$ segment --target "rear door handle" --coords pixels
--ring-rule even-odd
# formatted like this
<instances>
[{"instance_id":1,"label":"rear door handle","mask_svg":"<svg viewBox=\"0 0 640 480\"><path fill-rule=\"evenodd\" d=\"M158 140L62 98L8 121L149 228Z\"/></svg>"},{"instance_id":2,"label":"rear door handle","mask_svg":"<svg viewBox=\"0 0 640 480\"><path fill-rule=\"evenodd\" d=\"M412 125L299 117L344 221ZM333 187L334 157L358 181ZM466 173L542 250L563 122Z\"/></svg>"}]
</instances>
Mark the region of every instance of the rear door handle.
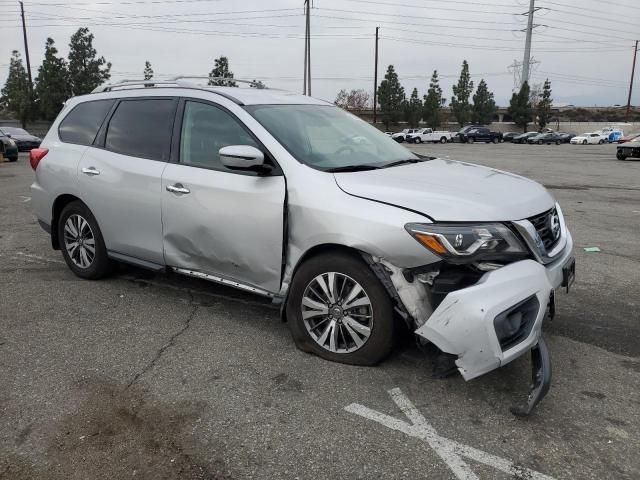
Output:
<instances>
[{"instance_id":1,"label":"rear door handle","mask_svg":"<svg viewBox=\"0 0 640 480\"><path fill-rule=\"evenodd\" d=\"M177 183L173 185L168 185L166 186L166 190L173 193L188 194L190 193L190 190L179 183Z\"/></svg>"},{"instance_id":2,"label":"rear door handle","mask_svg":"<svg viewBox=\"0 0 640 480\"><path fill-rule=\"evenodd\" d=\"M86 168L82 168L82 173L83 173L90 176L95 176L100 174L100 171L98 170L94 167L84 167Z\"/></svg>"}]
</instances>

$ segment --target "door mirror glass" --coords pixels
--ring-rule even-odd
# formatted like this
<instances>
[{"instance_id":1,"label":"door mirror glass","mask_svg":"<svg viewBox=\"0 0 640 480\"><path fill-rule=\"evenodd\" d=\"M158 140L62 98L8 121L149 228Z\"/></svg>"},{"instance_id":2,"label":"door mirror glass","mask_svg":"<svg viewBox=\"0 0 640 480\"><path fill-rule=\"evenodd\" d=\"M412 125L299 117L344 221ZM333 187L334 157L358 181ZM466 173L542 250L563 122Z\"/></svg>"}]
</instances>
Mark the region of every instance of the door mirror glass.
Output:
<instances>
[{"instance_id":1,"label":"door mirror glass","mask_svg":"<svg viewBox=\"0 0 640 480\"><path fill-rule=\"evenodd\" d=\"M219 148L219 157L222 164L229 169L240 170L263 171L265 167L264 158L264 154L258 149L252 146L246 145L232 145Z\"/></svg>"}]
</instances>

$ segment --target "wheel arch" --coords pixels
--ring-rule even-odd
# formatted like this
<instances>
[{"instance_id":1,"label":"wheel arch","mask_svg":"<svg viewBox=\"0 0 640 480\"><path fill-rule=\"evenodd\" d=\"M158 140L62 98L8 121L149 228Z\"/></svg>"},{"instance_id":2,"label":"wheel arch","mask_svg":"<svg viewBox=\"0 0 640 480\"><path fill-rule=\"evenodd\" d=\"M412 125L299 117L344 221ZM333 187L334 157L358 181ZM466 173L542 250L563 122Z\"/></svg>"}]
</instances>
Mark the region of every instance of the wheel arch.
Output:
<instances>
[{"instance_id":1,"label":"wheel arch","mask_svg":"<svg viewBox=\"0 0 640 480\"><path fill-rule=\"evenodd\" d=\"M58 236L58 229L57 227L60 216L64 208L70 203L75 201L79 201L86 205L81 199L74 195L70 194L60 194L55 200L52 207L51 228L51 237L52 247L56 250L60 250L60 242Z\"/></svg>"},{"instance_id":2,"label":"wheel arch","mask_svg":"<svg viewBox=\"0 0 640 480\"><path fill-rule=\"evenodd\" d=\"M323 254L332 253L343 253L357 258L364 261L363 256L368 254L356 248L337 243L324 243L322 244L315 245L306 250L298 259L291 271L291 273L288 279L288 284L280 305L280 313L282 322L286 322L286 306L291 284L295 276L301 265L312 258L316 257Z\"/></svg>"}]
</instances>

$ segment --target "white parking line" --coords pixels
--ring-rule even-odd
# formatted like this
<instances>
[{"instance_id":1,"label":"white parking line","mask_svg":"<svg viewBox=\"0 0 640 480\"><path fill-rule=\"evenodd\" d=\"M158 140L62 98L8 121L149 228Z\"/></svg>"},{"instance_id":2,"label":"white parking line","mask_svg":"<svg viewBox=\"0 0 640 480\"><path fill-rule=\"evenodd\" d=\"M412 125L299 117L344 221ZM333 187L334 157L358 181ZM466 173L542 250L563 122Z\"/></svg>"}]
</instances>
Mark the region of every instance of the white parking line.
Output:
<instances>
[{"instance_id":1,"label":"white parking line","mask_svg":"<svg viewBox=\"0 0 640 480\"><path fill-rule=\"evenodd\" d=\"M463 458L475 461L489 466L518 478L527 478L541 480L554 480L554 478L535 471L519 466L508 460L440 436L421 413L403 393L399 388L394 388L388 392L392 399L409 420L411 423L390 416L371 409L362 405L354 403L345 407L346 411L377 422L393 430L399 431L409 436L420 439L429 445L447 465L459 480L479 480L477 476Z\"/></svg>"},{"instance_id":2,"label":"white parking line","mask_svg":"<svg viewBox=\"0 0 640 480\"><path fill-rule=\"evenodd\" d=\"M17 252L17 255L31 259L36 260L38 260L42 262L55 263L63 264L66 263L60 260L59 260L48 258L41 256L32 254L28 254L23 252Z\"/></svg>"}]
</instances>

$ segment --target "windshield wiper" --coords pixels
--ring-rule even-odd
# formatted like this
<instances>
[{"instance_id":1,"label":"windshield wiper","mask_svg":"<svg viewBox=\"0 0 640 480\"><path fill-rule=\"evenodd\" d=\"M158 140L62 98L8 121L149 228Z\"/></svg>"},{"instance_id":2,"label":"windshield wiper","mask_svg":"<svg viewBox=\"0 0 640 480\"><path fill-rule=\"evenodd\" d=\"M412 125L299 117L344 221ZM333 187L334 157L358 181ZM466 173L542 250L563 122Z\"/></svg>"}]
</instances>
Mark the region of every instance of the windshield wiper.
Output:
<instances>
[{"instance_id":1,"label":"windshield wiper","mask_svg":"<svg viewBox=\"0 0 640 480\"><path fill-rule=\"evenodd\" d=\"M407 159L391 162L383 165L379 168L387 168L405 164L411 164L421 162L427 160L425 159L420 158L417 158L413 159Z\"/></svg>"},{"instance_id":2,"label":"windshield wiper","mask_svg":"<svg viewBox=\"0 0 640 480\"><path fill-rule=\"evenodd\" d=\"M352 172L365 171L377 169L382 168L374 165L361 164L363 165L352 165L330 168L325 171L335 173L340 172Z\"/></svg>"}]
</instances>

